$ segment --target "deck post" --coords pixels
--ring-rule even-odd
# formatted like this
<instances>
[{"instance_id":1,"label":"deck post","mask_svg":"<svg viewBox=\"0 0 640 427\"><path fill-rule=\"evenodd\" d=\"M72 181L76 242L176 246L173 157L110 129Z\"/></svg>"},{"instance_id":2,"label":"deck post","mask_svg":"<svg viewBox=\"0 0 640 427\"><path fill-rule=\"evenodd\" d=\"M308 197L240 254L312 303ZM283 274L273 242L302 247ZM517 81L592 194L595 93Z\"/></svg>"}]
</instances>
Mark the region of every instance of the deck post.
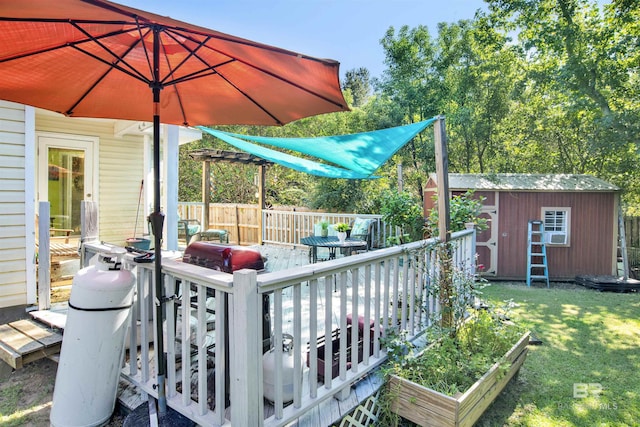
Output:
<instances>
[{"instance_id":1,"label":"deck post","mask_svg":"<svg viewBox=\"0 0 640 427\"><path fill-rule=\"evenodd\" d=\"M50 247L50 203L47 201L39 201L38 231L38 307L39 310L49 310L51 303L51 283L50 270L51 266Z\"/></svg>"},{"instance_id":2,"label":"deck post","mask_svg":"<svg viewBox=\"0 0 640 427\"><path fill-rule=\"evenodd\" d=\"M208 231L210 224L210 219L209 214L210 210L211 190L211 169L209 160L205 160L203 163L202 188L203 207L202 216L202 231Z\"/></svg>"},{"instance_id":3,"label":"deck post","mask_svg":"<svg viewBox=\"0 0 640 427\"><path fill-rule=\"evenodd\" d=\"M445 122L444 116L439 116L434 126L434 134L437 181L437 190L438 224L439 235L442 242L447 242L450 237L450 215L448 173L448 163L447 142Z\"/></svg>"},{"instance_id":4,"label":"deck post","mask_svg":"<svg viewBox=\"0 0 640 427\"><path fill-rule=\"evenodd\" d=\"M262 393L263 376L262 367L262 339L261 316L262 311L261 300L257 287L257 274L255 270L244 269L234 272L233 289L230 313L232 317L229 323L233 326L233 330L229 331L230 361L229 359L232 404L231 409L231 417L234 425L250 427L263 425L264 413Z\"/></svg>"},{"instance_id":5,"label":"deck post","mask_svg":"<svg viewBox=\"0 0 640 427\"><path fill-rule=\"evenodd\" d=\"M465 225L466 228L473 230L469 244L465 246L466 251L465 258L465 268L468 274L475 277L476 271L476 256L475 251L477 243L477 231L474 224L470 223Z\"/></svg>"},{"instance_id":6,"label":"deck post","mask_svg":"<svg viewBox=\"0 0 640 427\"><path fill-rule=\"evenodd\" d=\"M266 173L266 165L259 165L258 186L258 202L259 206L258 223L258 244L261 245L263 244L264 234L264 225L262 212L266 209L266 195L265 191Z\"/></svg>"}]
</instances>

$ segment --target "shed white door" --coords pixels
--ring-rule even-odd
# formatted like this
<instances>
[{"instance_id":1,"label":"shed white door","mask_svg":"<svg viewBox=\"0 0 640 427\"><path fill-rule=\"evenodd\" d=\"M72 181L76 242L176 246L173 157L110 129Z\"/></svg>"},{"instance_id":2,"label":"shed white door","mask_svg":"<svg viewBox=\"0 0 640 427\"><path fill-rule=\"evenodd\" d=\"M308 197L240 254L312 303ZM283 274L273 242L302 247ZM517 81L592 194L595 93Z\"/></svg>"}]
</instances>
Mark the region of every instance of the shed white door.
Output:
<instances>
[{"instance_id":1,"label":"shed white door","mask_svg":"<svg viewBox=\"0 0 640 427\"><path fill-rule=\"evenodd\" d=\"M50 202L51 218L50 224L51 228L71 229L73 235L79 235L81 222L80 205L82 200L96 200L94 196L96 191L95 186L98 180L94 178L94 162L98 139L90 137L70 135L52 134L38 134L38 200Z\"/></svg>"}]
</instances>

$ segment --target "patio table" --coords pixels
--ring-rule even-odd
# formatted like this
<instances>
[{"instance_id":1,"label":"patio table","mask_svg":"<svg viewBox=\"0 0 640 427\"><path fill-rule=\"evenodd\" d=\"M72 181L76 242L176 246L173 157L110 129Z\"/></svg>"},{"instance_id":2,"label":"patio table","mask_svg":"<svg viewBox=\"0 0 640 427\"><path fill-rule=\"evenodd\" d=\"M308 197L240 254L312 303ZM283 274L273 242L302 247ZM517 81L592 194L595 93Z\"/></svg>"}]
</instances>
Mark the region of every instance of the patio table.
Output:
<instances>
[{"instance_id":1,"label":"patio table","mask_svg":"<svg viewBox=\"0 0 640 427\"><path fill-rule=\"evenodd\" d=\"M317 256L317 247L325 247L329 249L329 260L335 259L337 248L345 249L350 256L354 249L366 249L367 245L367 241L351 238L347 238L344 242L340 242L336 236L320 237L322 236L309 236L300 239L301 243L310 247L310 252L309 256L310 262L315 263L318 261Z\"/></svg>"}]
</instances>

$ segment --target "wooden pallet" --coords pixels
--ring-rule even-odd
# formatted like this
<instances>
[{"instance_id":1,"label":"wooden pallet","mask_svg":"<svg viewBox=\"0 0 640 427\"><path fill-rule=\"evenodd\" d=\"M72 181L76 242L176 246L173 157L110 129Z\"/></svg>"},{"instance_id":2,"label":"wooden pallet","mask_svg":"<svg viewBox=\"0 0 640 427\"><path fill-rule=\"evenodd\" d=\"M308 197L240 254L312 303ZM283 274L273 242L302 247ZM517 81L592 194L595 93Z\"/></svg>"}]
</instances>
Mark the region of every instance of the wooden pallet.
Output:
<instances>
[{"instance_id":1,"label":"wooden pallet","mask_svg":"<svg viewBox=\"0 0 640 427\"><path fill-rule=\"evenodd\" d=\"M24 319L5 324L0 326L0 358L15 369L21 368L26 364L36 360L54 355L60 352L63 335L33 321Z\"/></svg>"},{"instance_id":2,"label":"wooden pallet","mask_svg":"<svg viewBox=\"0 0 640 427\"><path fill-rule=\"evenodd\" d=\"M589 275L576 276L576 283L585 287L598 290L599 291L624 292L635 292L640 291L640 281L632 278L626 279L619 277L600 275L601 276Z\"/></svg>"}]
</instances>

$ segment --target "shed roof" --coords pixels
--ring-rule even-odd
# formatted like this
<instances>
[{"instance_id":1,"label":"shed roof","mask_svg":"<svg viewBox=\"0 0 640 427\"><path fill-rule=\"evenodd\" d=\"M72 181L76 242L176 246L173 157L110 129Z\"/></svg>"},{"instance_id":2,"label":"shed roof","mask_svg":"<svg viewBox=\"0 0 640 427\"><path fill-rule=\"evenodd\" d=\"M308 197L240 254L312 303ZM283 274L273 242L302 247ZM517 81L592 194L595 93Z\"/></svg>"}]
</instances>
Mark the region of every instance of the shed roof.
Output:
<instances>
[{"instance_id":1,"label":"shed roof","mask_svg":"<svg viewBox=\"0 0 640 427\"><path fill-rule=\"evenodd\" d=\"M458 174L450 173L449 178L449 190L465 190L469 189L478 190L531 191L562 191L573 192L578 191L603 192L619 191L618 187L593 176L581 174L512 174L508 173L502 174ZM435 181L435 174L431 174L431 178Z\"/></svg>"}]
</instances>

